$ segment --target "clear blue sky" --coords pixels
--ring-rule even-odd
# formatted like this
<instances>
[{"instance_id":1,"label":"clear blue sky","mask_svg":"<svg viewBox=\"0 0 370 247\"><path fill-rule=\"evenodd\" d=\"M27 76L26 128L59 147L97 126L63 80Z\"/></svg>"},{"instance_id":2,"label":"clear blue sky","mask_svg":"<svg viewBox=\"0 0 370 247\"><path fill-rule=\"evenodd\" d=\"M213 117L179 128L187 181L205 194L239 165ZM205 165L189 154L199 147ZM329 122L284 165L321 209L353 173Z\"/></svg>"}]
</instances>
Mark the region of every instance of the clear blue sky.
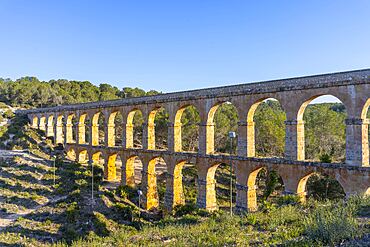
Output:
<instances>
[{"instance_id":1,"label":"clear blue sky","mask_svg":"<svg viewBox=\"0 0 370 247\"><path fill-rule=\"evenodd\" d=\"M160 90L166 92L306 75L364 68L370 68L370 1L248 1L218 0L176 1L117 1L107 0L95 1L91 0L81 1L0 0L0 56L0 77L16 79L22 76L35 76L42 80L59 79L88 80L95 84L109 83L119 87L129 86Z\"/></svg>"}]
</instances>

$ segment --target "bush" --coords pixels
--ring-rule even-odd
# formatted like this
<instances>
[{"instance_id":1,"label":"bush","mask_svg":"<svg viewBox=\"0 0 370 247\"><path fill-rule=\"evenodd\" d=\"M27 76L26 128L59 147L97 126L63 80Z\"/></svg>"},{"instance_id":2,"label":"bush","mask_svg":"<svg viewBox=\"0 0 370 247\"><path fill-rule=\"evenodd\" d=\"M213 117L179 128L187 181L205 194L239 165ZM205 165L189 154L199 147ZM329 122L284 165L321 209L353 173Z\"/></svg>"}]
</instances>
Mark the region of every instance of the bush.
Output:
<instances>
[{"instance_id":1,"label":"bush","mask_svg":"<svg viewBox=\"0 0 370 247\"><path fill-rule=\"evenodd\" d=\"M130 206L126 205L122 203L117 202L114 206L116 210L120 215L121 213L122 218L126 220L133 221L133 208Z\"/></svg>"},{"instance_id":2,"label":"bush","mask_svg":"<svg viewBox=\"0 0 370 247\"><path fill-rule=\"evenodd\" d=\"M332 159L330 155L326 153L323 154L319 157L320 161L320 162L325 163L331 163L332 161Z\"/></svg>"},{"instance_id":3,"label":"bush","mask_svg":"<svg viewBox=\"0 0 370 247\"><path fill-rule=\"evenodd\" d=\"M174 207L174 216L176 217L180 217L189 214L195 213L197 212L197 208L195 204L191 203L187 203L189 204L182 205L178 205Z\"/></svg>"},{"instance_id":4,"label":"bush","mask_svg":"<svg viewBox=\"0 0 370 247\"><path fill-rule=\"evenodd\" d=\"M314 211L304 221L305 234L306 234L308 238L320 243L327 245L334 245L348 239L352 239L361 235L361 233L359 230L359 226L354 216L355 212L353 207L345 205L342 203L339 205L321 206Z\"/></svg>"},{"instance_id":5,"label":"bush","mask_svg":"<svg viewBox=\"0 0 370 247\"><path fill-rule=\"evenodd\" d=\"M260 204L259 209L263 212L268 212L272 211L276 209L276 205L274 203L267 201L263 201L261 205Z\"/></svg>"},{"instance_id":6,"label":"bush","mask_svg":"<svg viewBox=\"0 0 370 247\"><path fill-rule=\"evenodd\" d=\"M10 109L6 111L3 113L3 115L4 117L10 119L8 118L13 118L15 115Z\"/></svg>"},{"instance_id":7,"label":"bush","mask_svg":"<svg viewBox=\"0 0 370 247\"><path fill-rule=\"evenodd\" d=\"M79 213L77 202L75 202L71 203L67 208L66 211L67 221L72 223L73 222L78 218L76 217L80 214Z\"/></svg>"},{"instance_id":8,"label":"bush","mask_svg":"<svg viewBox=\"0 0 370 247\"><path fill-rule=\"evenodd\" d=\"M299 203L300 201L300 197L296 195L285 195L280 197L279 197L277 201L277 203L279 206L286 205L294 205Z\"/></svg>"},{"instance_id":9,"label":"bush","mask_svg":"<svg viewBox=\"0 0 370 247\"><path fill-rule=\"evenodd\" d=\"M121 185L116 188L115 193L116 195L124 199L128 199L127 198L131 200L136 197L137 193L136 189L133 188L129 186L125 185Z\"/></svg>"},{"instance_id":10,"label":"bush","mask_svg":"<svg viewBox=\"0 0 370 247\"><path fill-rule=\"evenodd\" d=\"M105 236L109 235L108 224L106 217L102 214L98 212L94 212L94 216L93 222L95 229L95 233L100 236Z\"/></svg>"}]
</instances>

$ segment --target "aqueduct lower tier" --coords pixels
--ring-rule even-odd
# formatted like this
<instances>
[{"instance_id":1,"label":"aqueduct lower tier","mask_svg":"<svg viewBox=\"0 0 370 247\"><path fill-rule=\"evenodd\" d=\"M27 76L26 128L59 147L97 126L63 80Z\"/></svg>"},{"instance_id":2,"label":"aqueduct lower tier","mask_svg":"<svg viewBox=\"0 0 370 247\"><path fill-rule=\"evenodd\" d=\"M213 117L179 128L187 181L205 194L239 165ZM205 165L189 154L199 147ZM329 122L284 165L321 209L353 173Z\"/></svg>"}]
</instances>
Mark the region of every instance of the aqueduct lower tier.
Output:
<instances>
[{"instance_id":1,"label":"aqueduct lower tier","mask_svg":"<svg viewBox=\"0 0 370 247\"><path fill-rule=\"evenodd\" d=\"M158 207L158 195L155 182L155 170L156 158L162 157L167 167L165 205L169 208L184 203L182 184L182 167L187 162L192 162L197 167L198 195L197 202L198 206L212 210L216 207L216 202L214 172L218 165L222 163L232 164L235 170L237 195L236 206L240 209L248 209L252 210L256 208L256 193L255 180L260 168L277 170L282 177L286 193L298 194L304 200L306 183L309 176L318 172L330 175L341 184L347 196L354 194L370 194L370 182L369 149L368 136L369 122L367 112L370 105L370 69L361 70L296 78L205 89L118 100L51 107L24 111L29 117L32 127L44 130L47 136L54 137L55 144L63 143L67 153L75 153L74 158L79 162L87 162L91 164L98 160L99 154L104 157L104 175L106 180L113 180L116 176L115 160L119 156L122 162L122 184L133 185L133 157L139 157L143 165L142 180L145 208ZM347 110L346 129L346 161L342 164L328 164L305 161L305 146L303 114L308 104L316 98L323 95L333 95L342 101ZM273 98L279 101L286 114L285 156L281 158L255 158L255 128L253 118L257 105L267 98ZM225 102L233 104L237 110L239 118L237 136L237 155L228 156L214 154L214 115L218 107ZM181 140L181 115L187 106L193 106L198 110L201 121L199 125L199 149L197 153L183 152ZM154 118L159 109L164 109L169 115L167 142L168 150L157 150L155 143L155 131ZM138 110L142 113L144 120L141 148L134 148L133 117ZM114 121L119 112L123 117L122 143L116 144L115 139L116 132ZM99 118L104 115L104 145L99 145ZM87 122L90 139L86 140L86 126Z\"/></svg>"}]
</instances>

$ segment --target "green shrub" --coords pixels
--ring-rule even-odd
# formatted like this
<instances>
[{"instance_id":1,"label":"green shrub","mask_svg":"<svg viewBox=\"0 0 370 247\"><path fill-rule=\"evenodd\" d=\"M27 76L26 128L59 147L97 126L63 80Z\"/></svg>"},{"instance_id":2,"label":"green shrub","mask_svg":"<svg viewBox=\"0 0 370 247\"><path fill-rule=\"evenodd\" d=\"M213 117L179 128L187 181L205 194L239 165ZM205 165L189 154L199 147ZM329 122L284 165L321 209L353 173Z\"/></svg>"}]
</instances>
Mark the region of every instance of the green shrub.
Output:
<instances>
[{"instance_id":1,"label":"green shrub","mask_svg":"<svg viewBox=\"0 0 370 247\"><path fill-rule=\"evenodd\" d=\"M95 229L95 233L100 236L105 236L109 235L108 224L107 220L104 215L98 212L94 212L94 216L93 222Z\"/></svg>"},{"instance_id":2,"label":"green shrub","mask_svg":"<svg viewBox=\"0 0 370 247\"><path fill-rule=\"evenodd\" d=\"M326 153L325 153L321 155L320 156L319 158L320 162L327 163L331 163L332 161L332 159L330 155Z\"/></svg>"},{"instance_id":3,"label":"green shrub","mask_svg":"<svg viewBox=\"0 0 370 247\"><path fill-rule=\"evenodd\" d=\"M72 223L73 222L76 220L79 214L79 210L78 207L77 202L74 202L70 204L69 205L66 210L66 213L67 221Z\"/></svg>"},{"instance_id":4,"label":"green shrub","mask_svg":"<svg viewBox=\"0 0 370 247\"><path fill-rule=\"evenodd\" d=\"M276 209L276 205L274 203L267 201L263 201L259 208L260 210L264 212L268 212Z\"/></svg>"},{"instance_id":5,"label":"green shrub","mask_svg":"<svg viewBox=\"0 0 370 247\"><path fill-rule=\"evenodd\" d=\"M13 118L15 115L10 109L6 111L3 113L3 115L4 117L10 119L8 118Z\"/></svg>"},{"instance_id":6,"label":"green shrub","mask_svg":"<svg viewBox=\"0 0 370 247\"><path fill-rule=\"evenodd\" d=\"M321 206L312 212L304 221L305 234L306 234L308 238L320 243L327 245L334 245L348 239L352 239L361 235L361 231L359 231L359 226L354 216L355 212L353 206L348 206L343 203L338 204L340 205Z\"/></svg>"},{"instance_id":7,"label":"green shrub","mask_svg":"<svg viewBox=\"0 0 370 247\"><path fill-rule=\"evenodd\" d=\"M130 206L126 205L122 203L117 202L114 206L116 210L120 215L121 213L121 217L126 220L133 221L133 208Z\"/></svg>"},{"instance_id":8,"label":"green shrub","mask_svg":"<svg viewBox=\"0 0 370 247\"><path fill-rule=\"evenodd\" d=\"M188 214L192 214L197 212L197 208L195 204L191 203L188 203L184 205L179 205L175 206L174 211L174 216L176 217L180 217Z\"/></svg>"},{"instance_id":9,"label":"green shrub","mask_svg":"<svg viewBox=\"0 0 370 247\"><path fill-rule=\"evenodd\" d=\"M73 225L69 224L65 225L62 229L64 238L68 241L66 242L71 242L71 240L76 239L78 236L78 234L75 229Z\"/></svg>"},{"instance_id":10,"label":"green shrub","mask_svg":"<svg viewBox=\"0 0 370 247\"><path fill-rule=\"evenodd\" d=\"M117 187L115 191L115 194L123 199L127 199L127 198L131 200L136 197L137 193L136 189L133 188L129 186L125 185L121 185Z\"/></svg>"},{"instance_id":11,"label":"green shrub","mask_svg":"<svg viewBox=\"0 0 370 247\"><path fill-rule=\"evenodd\" d=\"M277 201L277 204L281 206L282 205L294 205L299 203L300 201L300 197L296 195L284 195L280 197L279 197Z\"/></svg>"}]
</instances>

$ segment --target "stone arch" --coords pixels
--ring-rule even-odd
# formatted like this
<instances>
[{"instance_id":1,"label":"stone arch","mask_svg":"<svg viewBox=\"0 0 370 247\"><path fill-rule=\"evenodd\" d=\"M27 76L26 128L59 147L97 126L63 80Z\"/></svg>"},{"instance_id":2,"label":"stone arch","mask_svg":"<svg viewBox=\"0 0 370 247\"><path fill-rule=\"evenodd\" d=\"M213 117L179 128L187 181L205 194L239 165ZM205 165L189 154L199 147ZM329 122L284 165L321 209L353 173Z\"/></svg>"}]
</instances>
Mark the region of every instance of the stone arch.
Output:
<instances>
[{"instance_id":1,"label":"stone arch","mask_svg":"<svg viewBox=\"0 0 370 247\"><path fill-rule=\"evenodd\" d=\"M83 149L79 151L77 159L78 163L84 164L88 162L89 157L88 156L88 151L85 149Z\"/></svg>"},{"instance_id":2,"label":"stone arch","mask_svg":"<svg viewBox=\"0 0 370 247\"><path fill-rule=\"evenodd\" d=\"M76 131L74 127L74 126L76 123L76 117L74 113L70 114L68 114L66 118L66 126L65 133L66 143L72 143L76 142Z\"/></svg>"},{"instance_id":3,"label":"stone arch","mask_svg":"<svg viewBox=\"0 0 370 247\"><path fill-rule=\"evenodd\" d=\"M174 152L189 151L198 151L199 128L200 118L198 109L194 105L190 104L185 104L177 110L175 116L173 125L174 131ZM187 114L193 118L194 123L187 123L183 124L183 117ZM190 136L188 137L183 135L184 132L189 132ZM194 125L197 127L192 132L190 128ZM190 143L190 139L194 141L194 143ZM185 129L189 127L189 130Z\"/></svg>"},{"instance_id":4,"label":"stone arch","mask_svg":"<svg viewBox=\"0 0 370 247\"><path fill-rule=\"evenodd\" d=\"M87 113L84 112L78 116L77 132L78 140L75 141L79 144L84 144L89 143L89 124L87 123L88 119L88 117Z\"/></svg>"},{"instance_id":5,"label":"stone arch","mask_svg":"<svg viewBox=\"0 0 370 247\"><path fill-rule=\"evenodd\" d=\"M255 211L258 209L257 200L257 191L256 193L257 186L256 184L257 176L262 169L266 169L267 171L267 168L263 166L260 166L253 170L249 175L247 181L247 206L249 211Z\"/></svg>"},{"instance_id":6,"label":"stone arch","mask_svg":"<svg viewBox=\"0 0 370 247\"><path fill-rule=\"evenodd\" d=\"M147 149L151 150L156 149L164 149L164 150L168 149L167 143L168 125L169 119L167 110L164 107L160 106L156 106L149 112L147 120ZM159 133L159 128L163 127L167 130L163 133ZM163 119L162 118L163 122L160 122L161 119L158 118L162 115ZM162 136L159 135L162 134Z\"/></svg>"},{"instance_id":7,"label":"stone arch","mask_svg":"<svg viewBox=\"0 0 370 247\"><path fill-rule=\"evenodd\" d=\"M116 166L117 160L117 159L120 160L120 166L118 167L122 167L122 160L119 154L117 153L110 153L112 154L107 154L107 156L104 168L104 176L107 181L114 181L118 178L120 178L120 174L116 174L121 171L121 168L117 169L117 164Z\"/></svg>"},{"instance_id":8,"label":"stone arch","mask_svg":"<svg viewBox=\"0 0 370 247\"><path fill-rule=\"evenodd\" d=\"M143 170L144 174L142 182L142 189L144 193L145 197L144 200L144 204L145 208L149 210L154 208L158 208L159 206L159 195L157 185L158 185L156 167L159 161L161 161L165 163L163 158L159 156L157 156L151 159L150 159L148 163Z\"/></svg>"},{"instance_id":9,"label":"stone arch","mask_svg":"<svg viewBox=\"0 0 370 247\"><path fill-rule=\"evenodd\" d=\"M179 205L183 205L186 203L196 203L196 199L197 193L193 193L197 191L196 187L197 177L197 171L193 169L196 168L195 164L192 164L189 159L182 159L176 160L171 157L168 161L169 165L167 166L168 170L167 173L166 186L166 190L165 205L168 210L172 210L175 206Z\"/></svg>"},{"instance_id":10,"label":"stone arch","mask_svg":"<svg viewBox=\"0 0 370 247\"><path fill-rule=\"evenodd\" d=\"M32 119L32 127L34 128L38 128L39 124L39 118L37 116L33 116Z\"/></svg>"},{"instance_id":11,"label":"stone arch","mask_svg":"<svg viewBox=\"0 0 370 247\"><path fill-rule=\"evenodd\" d=\"M76 152L74 148L73 147L69 147L67 150L67 158L73 161L76 161Z\"/></svg>"},{"instance_id":12,"label":"stone arch","mask_svg":"<svg viewBox=\"0 0 370 247\"><path fill-rule=\"evenodd\" d=\"M330 178L332 179L330 180L336 181L343 191L344 196L345 194L345 189L344 191L345 186L341 183L341 181L336 179L333 175L325 173L317 172L318 171L314 171L307 174L300 179L298 183L297 190L297 194L300 198L302 203L306 201L306 197L308 194L307 188L307 184L310 178L316 175L324 174L325 175Z\"/></svg>"},{"instance_id":13,"label":"stone arch","mask_svg":"<svg viewBox=\"0 0 370 247\"><path fill-rule=\"evenodd\" d=\"M115 110L111 112L110 112L108 116L107 135L107 145L111 147L112 146L121 146L123 142L122 137L123 139L123 134L122 136L123 130L123 116L120 110Z\"/></svg>"},{"instance_id":14,"label":"stone arch","mask_svg":"<svg viewBox=\"0 0 370 247\"><path fill-rule=\"evenodd\" d=\"M263 170L266 174L266 175L270 174L270 175L274 174L278 180L277 181L277 185L281 185L281 190L279 194L286 193L284 186L285 187L286 180L284 180L283 173L281 173L280 169L276 169L262 165L259 165L252 169L247 178L247 206L249 211L256 211L258 208L258 197L261 195L258 195L257 190L263 188L259 186L257 182L258 178L262 173ZM271 192L271 194L269 195L265 195L267 196L266 200L268 200L269 196L274 194L273 193L277 191L275 187ZM264 187L264 192L266 192L266 183ZM268 180L263 181L265 182ZM266 178L267 179L267 175Z\"/></svg>"},{"instance_id":15,"label":"stone arch","mask_svg":"<svg viewBox=\"0 0 370 247\"><path fill-rule=\"evenodd\" d=\"M216 184L215 178L215 174L217 167L222 163L218 162L216 163L215 163L208 168L206 176L206 182L205 180L206 186L206 209L211 211L216 210L218 209L217 205L216 192L216 187L215 182Z\"/></svg>"},{"instance_id":16,"label":"stone arch","mask_svg":"<svg viewBox=\"0 0 370 247\"><path fill-rule=\"evenodd\" d=\"M230 189L232 189L232 208L234 208L236 204L236 181L235 170L234 170L236 164L233 164L233 168L231 171L230 168L230 163L223 162L219 164L215 170L215 172L214 176L215 182L216 200L218 208L221 208L229 210L230 208ZM232 184L230 187L230 178L232 178Z\"/></svg>"},{"instance_id":17,"label":"stone arch","mask_svg":"<svg viewBox=\"0 0 370 247\"><path fill-rule=\"evenodd\" d=\"M237 132L237 124L239 120L239 116L238 111L235 105L229 101L219 101L210 108L207 115L206 130L206 153L208 154L215 153L215 120L214 122L215 118L217 112L220 107L226 104L229 105L233 106L232 110L236 113L237 117L237 122L236 120L235 124L234 132ZM228 134L229 133L224 134L227 136ZM234 146L236 149L236 144ZM237 143L237 140L234 141Z\"/></svg>"},{"instance_id":18,"label":"stone arch","mask_svg":"<svg viewBox=\"0 0 370 247\"><path fill-rule=\"evenodd\" d=\"M49 137L54 136L54 126L53 128L54 122L53 124L54 120L54 115L52 114L48 116L47 119L46 132L46 136Z\"/></svg>"},{"instance_id":19,"label":"stone arch","mask_svg":"<svg viewBox=\"0 0 370 247\"><path fill-rule=\"evenodd\" d=\"M142 171L143 167L142 161L140 160L139 156L135 155L132 155L128 157L125 163L122 167L122 182L126 185L131 186L129 187L134 187L137 185L136 181L136 177L140 179L138 180L141 180L141 172L136 172L138 171ZM135 169L135 161L139 161L141 165L142 166L138 168L140 169Z\"/></svg>"},{"instance_id":20,"label":"stone arch","mask_svg":"<svg viewBox=\"0 0 370 247\"><path fill-rule=\"evenodd\" d=\"M140 145L137 143L135 143L135 136L138 135L138 136L142 135L142 126L135 126L135 120L137 120L141 117L141 122L143 118L143 114L141 110L137 108L133 108L135 109L131 109L127 115L126 126L126 133L125 138L126 144L126 148L133 148ZM140 137L137 139L141 139Z\"/></svg>"},{"instance_id":21,"label":"stone arch","mask_svg":"<svg viewBox=\"0 0 370 247\"><path fill-rule=\"evenodd\" d=\"M305 160L307 155L307 150L306 148L307 142L305 138L305 134L307 126L307 123L305 127L304 116L305 112L307 112L307 108L314 100L318 100L321 97L325 96L329 96L334 98L341 102L341 103L344 107L346 111L348 109L347 108L343 100L340 99L340 98L333 94L317 94L310 97L301 104L298 111L296 119L297 119L297 160ZM344 133L343 145L345 146L345 135ZM345 124L343 120L343 126L345 132ZM339 126L337 129L339 132ZM342 152L345 153L345 151Z\"/></svg>"},{"instance_id":22,"label":"stone arch","mask_svg":"<svg viewBox=\"0 0 370 247\"><path fill-rule=\"evenodd\" d=\"M286 119L286 115L285 110L280 102L280 100L274 97L265 96L265 97L260 98L253 103L250 107L247 114L247 157L255 157L256 155L256 129L255 116L257 111L261 105L262 103L266 102L267 105L271 102L277 102L284 113ZM284 147L282 151L284 152L285 146L285 122L284 125L281 129L283 129L284 133L284 137L282 139L282 145L284 145ZM273 154L274 157L277 154Z\"/></svg>"},{"instance_id":23,"label":"stone arch","mask_svg":"<svg viewBox=\"0 0 370 247\"><path fill-rule=\"evenodd\" d=\"M203 182L206 187L205 190L205 197L206 209L211 211L216 210L219 208L218 202L217 199L217 191L216 187L217 183L216 176L216 172L220 165L228 167L231 166L223 162L214 162L207 170L206 172L205 181L199 181L201 185ZM236 202L235 187L236 179L234 178L233 179L233 204L234 206ZM227 187L230 185L229 180L231 178L227 177L225 183L226 181ZM233 172L232 176L235 177ZM226 193L229 195L229 192ZM229 190L230 188L226 189ZM230 205L227 206L230 207Z\"/></svg>"},{"instance_id":24,"label":"stone arch","mask_svg":"<svg viewBox=\"0 0 370 247\"><path fill-rule=\"evenodd\" d=\"M173 181L172 188L173 194L172 207L174 207L178 205L182 205L186 202L185 201L183 186L183 179L182 170L186 162L185 160L182 160L178 162L177 161L175 165L172 173L173 177Z\"/></svg>"},{"instance_id":25,"label":"stone arch","mask_svg":"<svg viewBox=\"0 0 370 247\"><path fill-rule=\"evenodd\" d=\"M103 158L102 153L101 151L93 151L91 155L91 159L92 163L101 165L101 158Z\"/></svg>"},{"instance_id":26,"label":"stone arch","mask_svg":"<svg viewBox=\"0 0 370 247\"><path fill-rule=\"evenodd\" d=\"M105 134L106 134L104 129L105 119L104 114L100 111L94 114L91 120L91 144L94 146L104 145L105 143Z\"/></svg>"},{"instance_id":27,"label":"stone arch","mask_svg":"<svg viewBox=\"0 0 370 247\"><path fill-rule=\"evenodd\" d=\"M61 114L57 116L56 127L55 136L55 140L56 144L60 144L59 143L63 144L65 136L64 138L64 134L63 129L65 119L63 115Z\"/></svg>"},{"instance_id":28,"label":"stone arch","mask_svg":"<svg viewBox=\"0 0 370 247\"><path fill-rule=\"evenodd\" d=\"M370 106L370 97L365 103L364 107L362 108L361 117L362 123L361 128L362 128L361 132L361 136L362 156L362 166L370 166L369 155L369 125L370 121L368 117L368 110Z\"/></svg>"},{"instance_id":29,"label":"stone arch","mask_svg":"<svg viewBox=\"0 0 370 247\"><path fill-rule=\"evenodd\" d=\"M45 116L41 116L39 120L39 129L45 131L46 131L46 118Z\"/></svg>"}]
</instances>

